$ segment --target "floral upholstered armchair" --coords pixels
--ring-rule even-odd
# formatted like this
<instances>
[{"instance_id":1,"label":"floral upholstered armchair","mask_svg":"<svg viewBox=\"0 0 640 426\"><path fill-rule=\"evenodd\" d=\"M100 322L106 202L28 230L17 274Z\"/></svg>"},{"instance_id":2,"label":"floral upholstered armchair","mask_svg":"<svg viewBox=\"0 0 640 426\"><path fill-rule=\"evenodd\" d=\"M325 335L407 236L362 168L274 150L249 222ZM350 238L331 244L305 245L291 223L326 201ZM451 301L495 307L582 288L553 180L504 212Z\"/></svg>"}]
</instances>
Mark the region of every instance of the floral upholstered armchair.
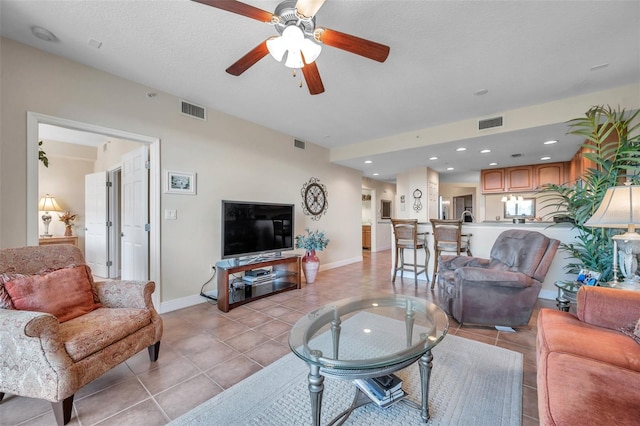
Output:
<instances>
[{"instance_id":1,"label":"floral upholstered armchair","mask_svg":"<svg viewBox=\"0 0 640 426\"><path fill-rule=\"evenodd\" d=\"M69 423L71 417L74 393L80 388L147 347L152 362L157 361L162 333L162 320L154 308L151 299L156 283L144 281L118 281L94 282L80 250L72 245L51 245L0 250L0 402L6 393L51 401L58 425Z\"/></svg>"}]
</instances>

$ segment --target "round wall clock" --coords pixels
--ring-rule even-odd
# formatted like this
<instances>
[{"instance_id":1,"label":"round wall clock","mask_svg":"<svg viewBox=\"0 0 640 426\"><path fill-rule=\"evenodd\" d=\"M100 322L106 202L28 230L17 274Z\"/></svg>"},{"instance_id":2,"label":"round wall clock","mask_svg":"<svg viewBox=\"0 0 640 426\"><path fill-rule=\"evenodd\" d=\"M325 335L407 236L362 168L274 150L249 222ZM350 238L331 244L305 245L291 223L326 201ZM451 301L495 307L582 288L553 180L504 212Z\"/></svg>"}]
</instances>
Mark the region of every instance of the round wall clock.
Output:
<instances>
[{"instance_id":1,"label":"round wall clock","mask_svg":"<svg viewBox=\"0 0 640 426\"><path fill-rule=\"evenodd\" d=\"M324 184L320 183L319 179L312 177L309 181L304 184L301 190L301 194L303 199L302 208L303 206L303 212L307 215L311 215L313 220L319 220L322 215L327 211L328 205L328 197L327 190Z\"/></svg>"}]
</instances>

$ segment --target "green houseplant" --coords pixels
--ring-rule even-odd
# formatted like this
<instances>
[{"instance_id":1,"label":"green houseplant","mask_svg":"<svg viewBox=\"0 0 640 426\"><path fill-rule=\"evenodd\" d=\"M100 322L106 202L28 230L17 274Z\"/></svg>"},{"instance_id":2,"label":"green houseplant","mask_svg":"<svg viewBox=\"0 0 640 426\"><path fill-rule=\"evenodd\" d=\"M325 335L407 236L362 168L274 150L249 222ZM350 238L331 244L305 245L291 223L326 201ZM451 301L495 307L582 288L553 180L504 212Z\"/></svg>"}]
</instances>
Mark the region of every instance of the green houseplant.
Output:
<instances>
[{"instance_id":1,"label":"green houseplant","mask_svg":"<svg viewBox=\"0 0 640 426\"><path fill-rule=\"evenodd\" d=\"M327 247L329 240L322 231L312 231L308 228L305 228L306 234L300 234L295 237L295 244L296 248L301 248L305 250L305 254L302 260L303 269L307 283L314 283L319 268L319 260L316 254L316 251L322 251Z\"/></svg>"},{"instance_id":2,"label":"green houseplant","mask_svg":"<svg viewBox=\"0 0 640 426\"><path fill-rule=\"evenodd\" d=\"M627 180L635 184L640 183L640 139L637 133L640 128L638 110L632 113L607 106L594 106L587 111L584 117L569 120L570 133L585 137L584 147L590 151L584 153L584 157L593 162L595 167L588 168L578 180L560 185L548 184L542 188L540 197L544 209L551 209L547 216L569 220L577 230L576 243L561 243L561 249L567 252L574 261L569 262L565 268L567 272L576 274L583 268L601 272L601 281L608 281L611 277L612 270L613 250L611 237L620 231L615 229L586 227L584 223L595 213L603 198L607 188L618 185Z\"/></svg>"}]
</instances>

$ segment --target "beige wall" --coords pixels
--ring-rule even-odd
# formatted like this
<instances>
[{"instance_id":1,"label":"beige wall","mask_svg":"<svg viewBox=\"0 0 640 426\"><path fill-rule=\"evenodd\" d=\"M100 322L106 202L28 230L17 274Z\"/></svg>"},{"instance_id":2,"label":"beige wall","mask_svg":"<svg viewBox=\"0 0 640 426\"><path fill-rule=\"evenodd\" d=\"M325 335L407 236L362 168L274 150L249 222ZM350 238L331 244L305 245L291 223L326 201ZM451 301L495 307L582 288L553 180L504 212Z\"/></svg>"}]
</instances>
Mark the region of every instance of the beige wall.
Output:
<instances>
[{"instance_id":1,"label":"beige wall","mask_svg":"<svg viewBox=\"0 0 640 426\"><path fill-rule=\"evenodd\" d=\"M0 192L0 248L26 245L28 220L27 201L26 115L28 111L159 138L161 169L195 172L197 176L197 196L161 194L161 209L177 209L178 219L161 221L161 265L160 290L162 302L194 297L210 276L210 265L220 260L220 200L227 199L283 202L296 204L296 232L302 232L305 227L324 230L331 240L328 249L319 254L325 268L361 260L361 172L330 164L328 150L308 142L306 151L293 147L293 137L211 110L205 123L178 113L178 97L162 92L150 100L145 94L151 89L6 39L1 39L0 58L1 69ZM317 222L302 214L300 189L311 177L317 177L328 189L329 212Z\"/></svg>"},{"instance_id":2,"label":"beige wall","mask_svg":"<svg viewBox=\"0 0 640 426\"><path fill-rule=\"evenodd\" d=\"M96 154L96 148L44 140L42 148L46 153L49 160L49 168L39 162L38 198L50 193L63 209L77 215L73 229L73 235L77 235L80 248L84 250L84 176L93 171ZM58 213L51 213L52 219L49 228L49 233L56 236L64 236L65 224L59 220ZM39 235L44 232L44 226L39 220Z\"/></svg>"},{"instance_id":3,"label":"beige wall","mask_svg":"<svg viewBox=\"0 0 640 426\"><path fill-rule=\"evenodd\" d=\"M396 186L397 195L396 198L399 208L396 212L398 218L407 219L417 219L421 222L425 222L432 218L438 219L438 214L439 178L438 173L432 169L425 167L419 167L397 175ZM414 207L416 200L413 195L416 189L420 190L422 195L419 201L421 205L421 209L417 212ZM404 203L402 203L402 196L404 196Z\"/></svg>"}]
</instances>

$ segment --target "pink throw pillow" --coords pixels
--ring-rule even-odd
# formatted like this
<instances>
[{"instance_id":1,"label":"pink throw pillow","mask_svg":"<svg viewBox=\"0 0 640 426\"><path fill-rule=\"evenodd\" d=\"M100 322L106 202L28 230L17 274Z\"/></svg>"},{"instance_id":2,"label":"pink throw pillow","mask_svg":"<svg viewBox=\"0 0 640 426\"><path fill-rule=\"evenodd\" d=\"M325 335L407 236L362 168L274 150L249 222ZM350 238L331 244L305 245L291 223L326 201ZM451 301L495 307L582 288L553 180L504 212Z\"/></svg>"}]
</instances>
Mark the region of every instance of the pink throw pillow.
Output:
<instances>
[{"instance_id":1,"label":"pink throw pillow","mask_svg":"<svg viewBox=\"0 0 640 426\"><path fill-rule=\"evenodd\" d=\"M5 288L5 284L10 281L17 278L25 277L26 275L22 274L3 272L5 273L0 273L0 309L15 309L9 294L8 293Z\"/></svg>"},{"instance_id":2,"label":"pink throw pillow","mask_svg":"<svg viewBox=\"0 0 640 426\"><path fill-rule=\"evenodd\" d=\"M50 313L58 318L61 323L80 316L100 307L100 303L95 303L89 277L86 269L83 265L77 267L61 269L41 275L33 275L14 279L6 283L5 287L16 309Z\"/></svg>"}]
</instances>

